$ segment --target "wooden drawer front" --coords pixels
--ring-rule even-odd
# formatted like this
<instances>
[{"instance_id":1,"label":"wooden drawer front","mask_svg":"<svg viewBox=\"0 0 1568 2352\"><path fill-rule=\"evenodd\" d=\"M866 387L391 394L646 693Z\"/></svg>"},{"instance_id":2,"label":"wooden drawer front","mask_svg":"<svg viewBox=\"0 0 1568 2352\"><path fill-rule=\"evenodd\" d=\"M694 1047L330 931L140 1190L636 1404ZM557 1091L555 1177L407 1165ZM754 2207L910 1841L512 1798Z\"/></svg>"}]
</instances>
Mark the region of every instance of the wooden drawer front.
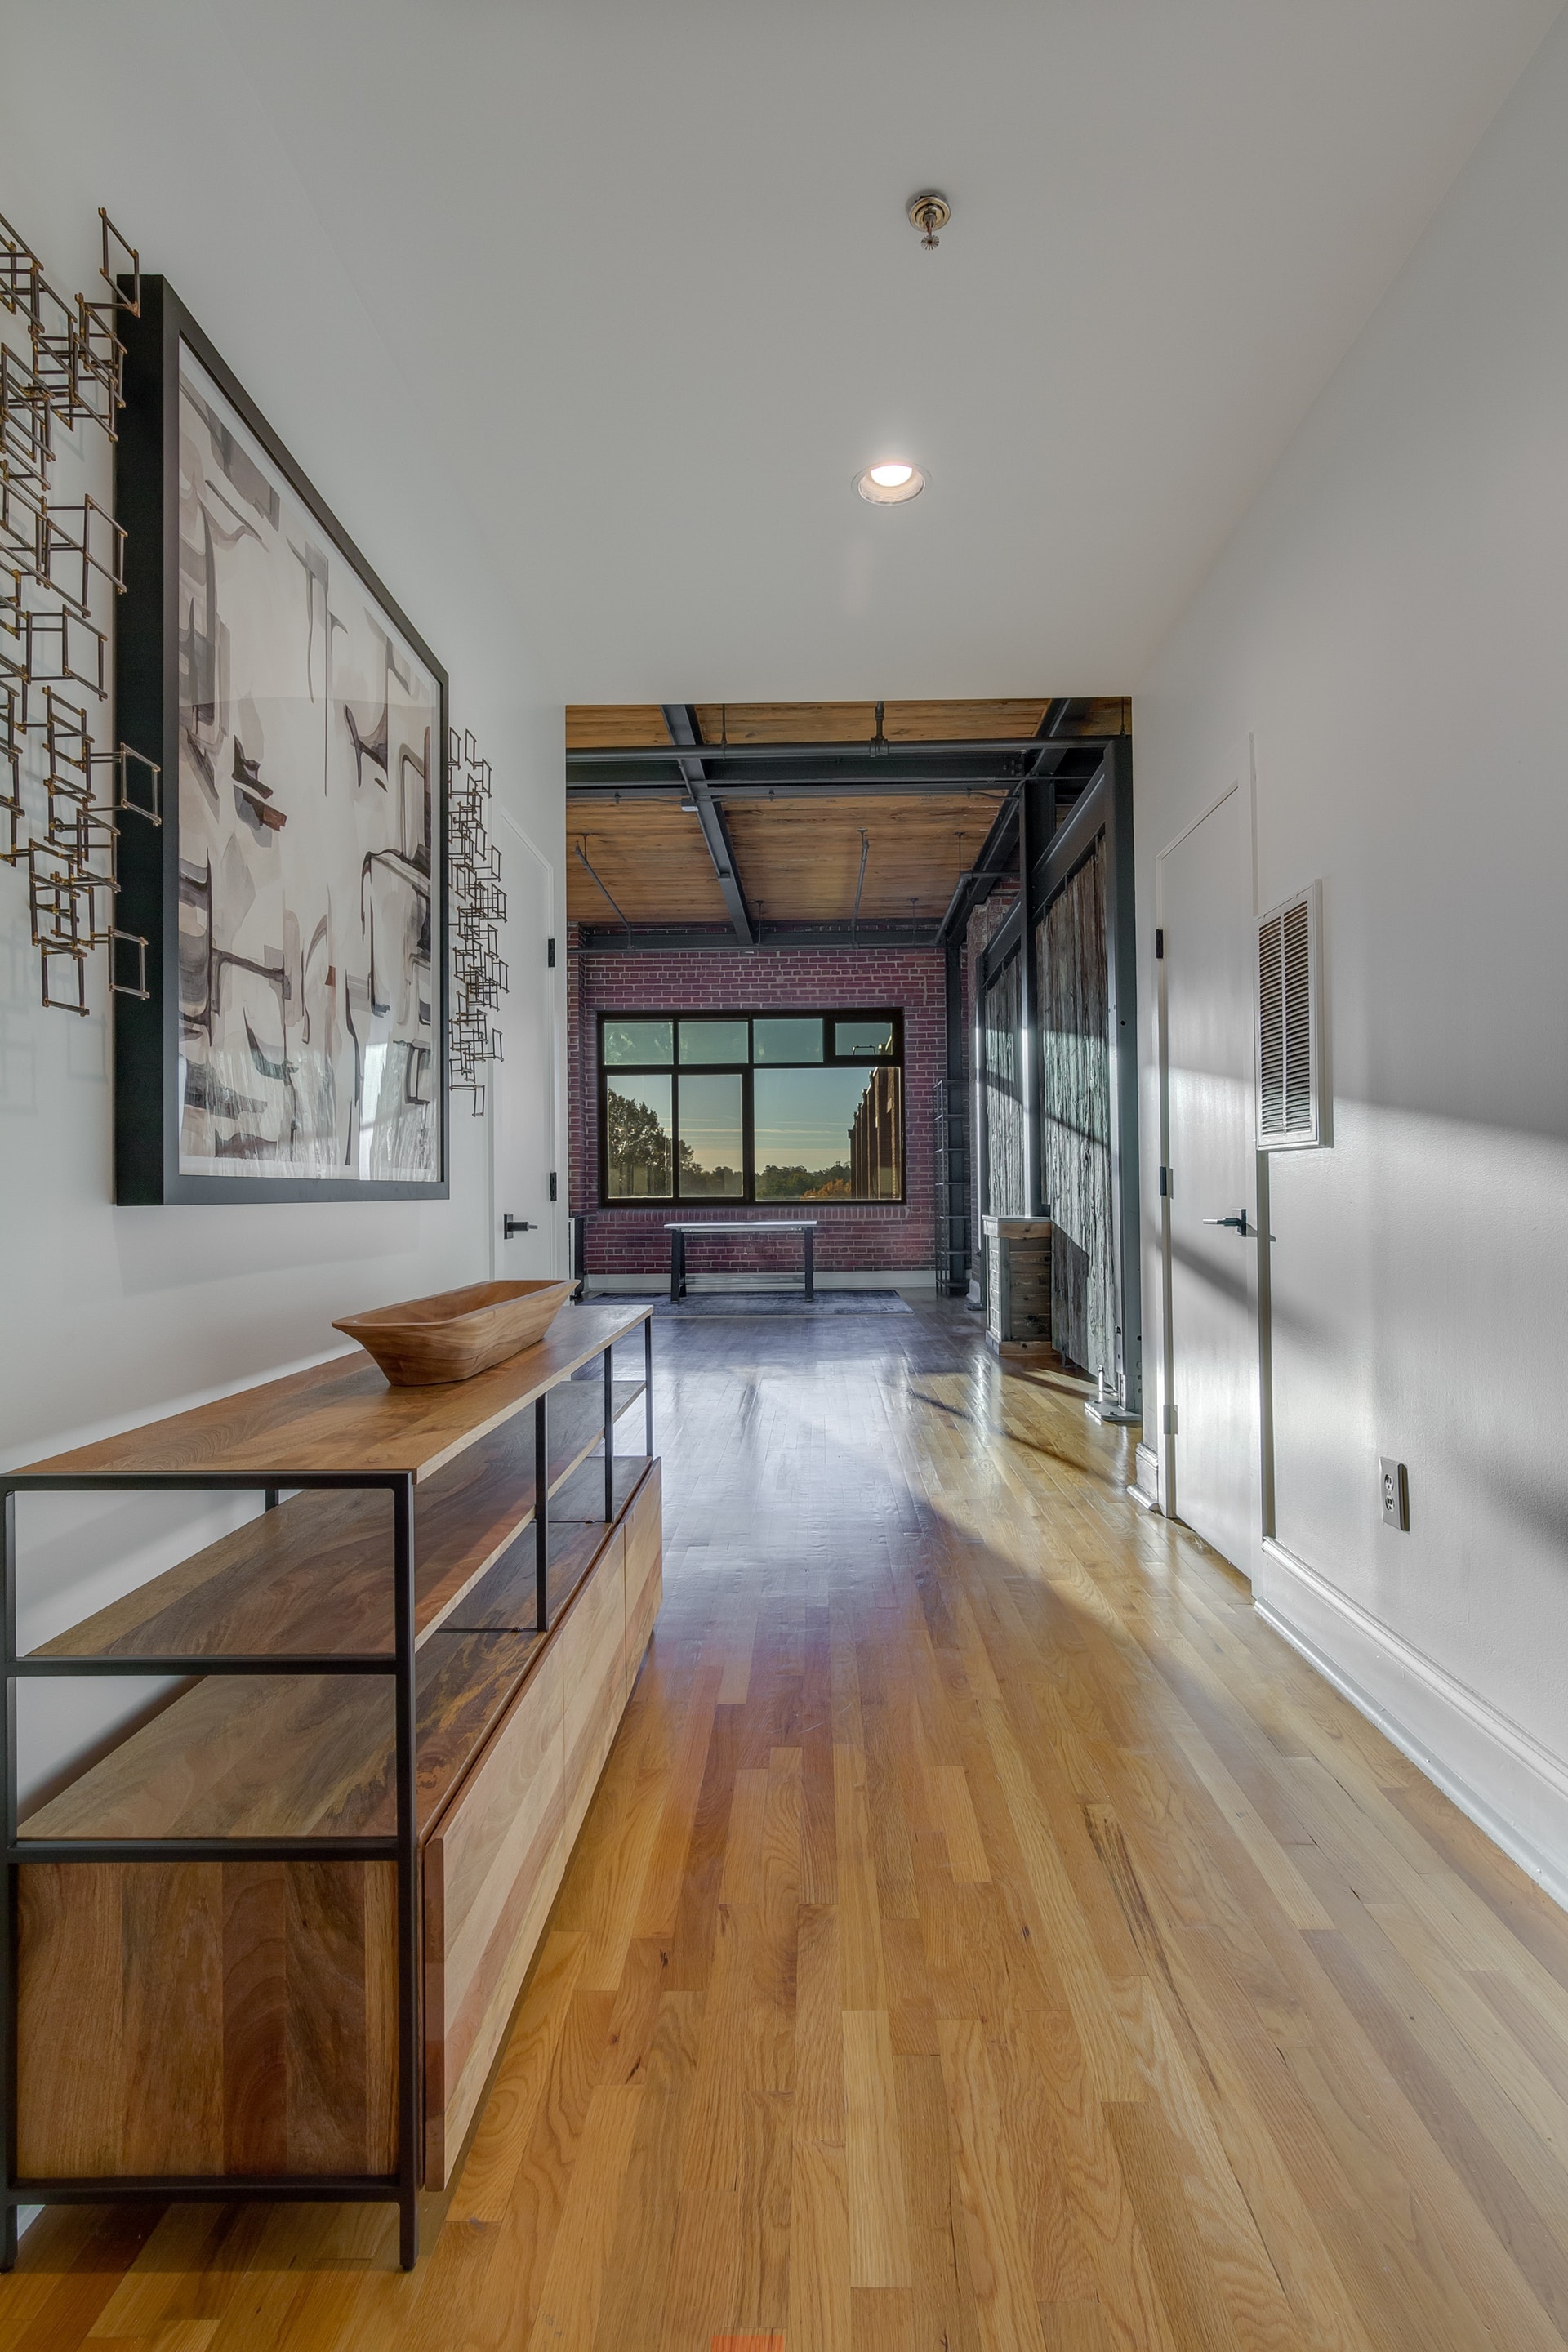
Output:
<instances>
[{"instance_id":1,"label":"wooden drawer front","mask_svg":"<svg viewBox=\"0 0 1568 2352\"><path fill-rule=\"evenodd\" d=\"M397 2164L395 1869L393 1864L246 1862L31 1864L20 1868L18 2162L24 2176L392 2171Z\"/></svg>"},{"instance_id":2,"label":"wooden drawer front","mask_svg":"<svg viewBox=\"0 0 1568 2352\"><path fill-rule=\"evenodd\" d=\"M575 1598L560 1636L565 1682L564 1712L566 1842L569 1852L590 1803L624 1712L626 1697L624 1534L617 1524L592 1575Z\"/></svg>"},{"instance_id":3,"label":"wooden drawer front","mask_svg":"<svg viewBox=\"0 0 1568 2352\"><path fill-rule=\"evenodd\" d=\"M545 1651L425 1849L425 1923L426 2179L429 2186L444 2185L488 2076L563 1870L563 1673L559 1647L552 1643Z\"/></svg>"},{"instance_id":4,"label":"wooden drawer front","mask_svg":"<svg viewBox=\"0 0 1568 2352\"><path fill-rule=\"evenodd\" d=\"M631 1502L624 1522L626 1547L626 1678L628 1696L635 1681L658 1612L662 1594L662 1524L661 1465L656 1457Z\"/></svg>"}]
</instances>

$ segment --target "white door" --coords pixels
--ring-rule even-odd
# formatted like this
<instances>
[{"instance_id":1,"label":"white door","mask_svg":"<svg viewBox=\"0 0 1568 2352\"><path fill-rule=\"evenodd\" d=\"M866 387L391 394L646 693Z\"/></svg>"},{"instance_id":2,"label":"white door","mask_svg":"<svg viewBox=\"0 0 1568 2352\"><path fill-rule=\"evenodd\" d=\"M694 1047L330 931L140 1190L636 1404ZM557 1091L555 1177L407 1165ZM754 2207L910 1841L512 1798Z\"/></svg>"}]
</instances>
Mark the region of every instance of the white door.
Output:
<instances>
[{"instance_id":1,"label":"white door","mask_svg":"<svg viewBox=\"0 0 1568 2352\"><path fill-rule=\"evenodd\" d=\"M1249 812L1238 784L1159 859L1157 920L1163 933L1162 1070L1166 1161L1166 1373L1174 1423L1167 1429L1167 1506L1233 1563L1249 1571L1258 1533L1255 1519L1258 1377L1257 1194L1250 956Z\"/></svg>"},{"instance_id":2,"label":"white door","mask_svg":"<svg viewBox=\"0 0 1568 2352\"><path fill-rule=\"evenodd\" d=\"M555 935L553 870L506 812L495 811L494 834L500 851L508 916L500 927L500 951L508 967L509 985L494 1021L502 1037L501 1059L490 1066L492 1162L492 1262L496 1278L538 1278L566 1271L556 1260L560 1213L550 1198L552 1174L563 1191L566 1177L556 1152L556 1031L554 1018L555 974L549 962L549 943ZM515 1222L511 1236L504 1232L508 1217Z\"/></svg>"}]
</instances>

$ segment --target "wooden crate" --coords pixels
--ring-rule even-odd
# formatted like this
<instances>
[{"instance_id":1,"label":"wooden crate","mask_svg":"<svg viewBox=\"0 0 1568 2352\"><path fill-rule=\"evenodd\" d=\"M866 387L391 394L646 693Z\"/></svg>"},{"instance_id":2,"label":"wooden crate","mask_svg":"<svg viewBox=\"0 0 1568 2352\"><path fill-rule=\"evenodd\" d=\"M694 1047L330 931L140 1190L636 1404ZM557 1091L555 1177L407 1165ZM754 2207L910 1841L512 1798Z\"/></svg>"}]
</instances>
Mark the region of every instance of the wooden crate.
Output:
<instances>
[{"instance_id":1,"label":"wooden crate","mask_svg":"<svg viewBox=\"0 0 1568 2352\"><path fill-rule=\"evenodd\" d=\"M986 1276L986 1331L989 1343L1000 1352L1053 1354L1051 1286L1052 1227L1049 1221L987 1216L983 1220Z\"/></svg>"}]
</instances>

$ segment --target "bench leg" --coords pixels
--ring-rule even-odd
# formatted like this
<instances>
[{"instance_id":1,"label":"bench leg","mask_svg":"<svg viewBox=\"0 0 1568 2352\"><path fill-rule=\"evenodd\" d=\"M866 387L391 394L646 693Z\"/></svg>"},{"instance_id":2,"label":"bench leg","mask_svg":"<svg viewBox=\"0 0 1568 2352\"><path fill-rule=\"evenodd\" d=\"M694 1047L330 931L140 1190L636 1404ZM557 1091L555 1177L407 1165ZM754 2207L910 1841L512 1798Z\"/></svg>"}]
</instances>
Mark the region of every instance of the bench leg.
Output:
<instances>
[{"instance_id":1,"label":"bench leg","mask_svg":"<svg viewBox=\"0 0 1568 2352\"><path fill-rule=\"evenodd\" d=\"M815 1298L815 1234L808 1229L803 1234L804 1248L804 1278L805 1297L809 1301Z\"/></svg>"},{"instance_id":2,"label":"bench leg","mask_svg":"<svg viewBox=\"0 0 1568 2352\"><path fill-rule=\"evenodd\" d=\"M684 1294L685 1285L685 1264L684 1235L678 1232L671 1234L670 1303L677 1304Z\"/></svg>"}]
</instances>

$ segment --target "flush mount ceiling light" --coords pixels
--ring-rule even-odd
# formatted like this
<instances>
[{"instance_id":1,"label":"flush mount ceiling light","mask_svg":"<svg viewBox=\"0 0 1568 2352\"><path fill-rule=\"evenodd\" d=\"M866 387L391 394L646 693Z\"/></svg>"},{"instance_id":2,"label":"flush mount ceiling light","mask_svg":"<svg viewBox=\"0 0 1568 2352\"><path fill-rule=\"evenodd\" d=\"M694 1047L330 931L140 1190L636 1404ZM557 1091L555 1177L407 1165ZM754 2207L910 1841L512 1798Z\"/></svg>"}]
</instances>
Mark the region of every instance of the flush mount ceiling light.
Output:
<instances>
[{"instance_id":1,"label":"flush mount ceiling light","mask_svg":"<svg viewBox=\"0 0 1568 2352\"><path fill-rule=\"evenodd\" d=\"M904 502L919 495L926 486L926 477L917 467L903 458L879 461L864 470L856 479L855 486L860 497L870 503L888 504Z\"/></svg>"}]
</instances>

